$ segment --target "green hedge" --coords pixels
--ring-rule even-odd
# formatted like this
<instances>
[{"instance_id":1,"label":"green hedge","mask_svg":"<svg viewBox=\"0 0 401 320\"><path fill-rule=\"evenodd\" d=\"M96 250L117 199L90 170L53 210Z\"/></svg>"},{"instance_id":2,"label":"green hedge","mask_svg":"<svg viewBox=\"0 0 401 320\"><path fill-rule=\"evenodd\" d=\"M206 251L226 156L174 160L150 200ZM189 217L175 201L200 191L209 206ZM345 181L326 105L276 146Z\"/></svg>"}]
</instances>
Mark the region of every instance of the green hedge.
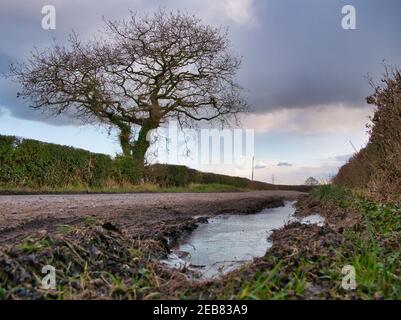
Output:
<instances>
[{"instance_id":1,"label":"green hedge","mask_svg":"<svg viewBox=\"0 0 401 320\"><path fill-rule=\"evenodd\" d=\"M155 183L164 186L185 186L192 182L197 172L181 166L170 166L154 165L146 168L144 177L140 177L133 159L119 156L114 159L104 154L96 154L85 150L27 139L10 136L0 136L0 186L24 187L31 188L62 188L68 186L101 187L106 185L119 185L136 184L142 181ZM192 181L190 174L192 172Z\"/></svg>"},{"instance_id":2,"label":"green hedge","mask_svg":"<svg viewBox=\"0 0 401 320\"><path fill-rule=\"evenodd\" d=\"M165 165L158 164L149 166L145 170L145 181L152 183L158 184L161 186L174 186L178 187L181 186L186 186L190 183L195 181L190 179L189 171L191 170L186 167L174 165Z\"/></svg>"},{"instance_id":3,"label":"green hedge","mask_svg":"<svg viewBox=\"0 0 401 320\"><path fill-rule=\"evenodd\" d=\"M0 136L0 184L24 187L59 187L73 185L84 185L92 187L99 186L112 176L113 172L113 161L109 156L101 154L95 154L84 150L26 139L21 139L16 137Z\"/></svg>"},{"instance_id":4,"label":"green hedge","mask_svg":"<svg viewBox=\"0 0 401 320\"><path fill-rule=\"evenodd\" d=\"M369 129L370 137L367 145L349 160L349 162L342 167L333 181L336 184L361 191L370 198L379 202L392 203L401 205L401 104L401 70L397 69L386 68L385 75L381 82L381 86L375 87L375 93L366 99L369 104L375 105L375 112L368 125Z\"/></svg>"},{"instance_id":5,"label":"green hedge","mask_svg":"<svg viewBox=\"0 0 401 320\"><path fill-rule=\"evenodd\" d=\"M257 190L295 190L303 192L309 192L313 187L306 186L274 185L256 181L252 181L246 178L237 177L218 174L201 172L184 166L155 164L146 168L145 181L146 181L164 186L185 186L191 183L202 184L215 184L228 185L244 189Z\"/></svg>"},{"instance_id":6,"label":"green hedge","mask_svg":"<svg viewBox=\"0 0 401 320\"><path fill-rule=\"evenodd\" d=\"M127 186L144 182L158 184L163 187L173 186L184 187L191 183L202 184L218 184L234 186L240 188L272 190L277 189L301 190L306 191L303 187L285 186L276 186L260 182L253 182L248 179L210 173L204 173L184 166L155 164L145 168L144 175L140 176L133 159L120 156L115 158L102 154L96 154L85 150L27 139L0 135L0 185L4 190L9 187L20 188L50 188L61 189L74 186L92 188L100 187L105 188L122 185Z\"/></svg>"}]
</instances>

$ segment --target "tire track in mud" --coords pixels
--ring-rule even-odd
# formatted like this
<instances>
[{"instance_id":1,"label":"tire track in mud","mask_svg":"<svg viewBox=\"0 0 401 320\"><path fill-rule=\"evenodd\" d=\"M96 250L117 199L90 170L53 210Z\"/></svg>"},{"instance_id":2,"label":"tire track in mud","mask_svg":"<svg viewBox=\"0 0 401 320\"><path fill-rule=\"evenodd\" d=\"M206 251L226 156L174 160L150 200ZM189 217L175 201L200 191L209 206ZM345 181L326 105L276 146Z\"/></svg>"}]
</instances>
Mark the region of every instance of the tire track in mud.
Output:
<instances>
[{"instance_id":1,"label":"tire track in mud","mask_svg":"<svg viewBox=\"0 0 401 320\"><path fill-rule=\"evenodd\" d=\"M25 237L31 233L45 228L49 232L54 231L57 226L64 225L76 225L83 221L82 217L77 218L54 218L40 219L32 221L27 222L21 225L14 227L7 227L0 229L0 244L9 242L16 241Z\"/></svg>"}]
</instances>

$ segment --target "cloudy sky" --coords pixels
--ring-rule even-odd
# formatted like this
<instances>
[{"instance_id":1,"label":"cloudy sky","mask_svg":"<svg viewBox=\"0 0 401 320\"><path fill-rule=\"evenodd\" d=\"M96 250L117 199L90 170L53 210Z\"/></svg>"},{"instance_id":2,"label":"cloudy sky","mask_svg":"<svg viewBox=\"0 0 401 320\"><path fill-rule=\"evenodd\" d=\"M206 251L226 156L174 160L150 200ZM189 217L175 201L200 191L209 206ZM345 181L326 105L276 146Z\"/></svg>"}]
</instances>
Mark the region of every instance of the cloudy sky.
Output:
<instances>
[{"instance_id":1,"label":"cloudy sky","mask_svg":"<svg viewBox=\"0 0 401 320\"><path fill-rule=\"evenodd\" d=\"M255 130L255 179L271 182L274 176L275 183L302 183L309 175L324 180L335 174L338 169L354 151L350 141L359 149L366 143L366 124L373 109L365 104L365 97L372 91L366 78L369 73L377 81L383 69L383 61L392 65L401 65L401 18L401 0L332 0L328 1L314 0L83 0L2 0L0 4L0 72L6 72L10 62L25 60L34 47L42 48L52 43L53 38L62 43L70 31L74 30L84 38L88 38L102 26L102 15L112 19L126 18L129 9L142 13L149 13L161 6L170 9L179 9L194 13L210 24L229 26L233 47L244 58L238 81L247 89L246 95L254 113L242 118L243 127ZM15 98L18 86L7 79L0 79L0 134L14 135L85 148L92 151L113 154L120 152L116 139L101 128L76 126L67 119L54 119L33 111L27 105ZM47 4L55 5L57 30L43 30L41 26L41 8ZM227 166L193 165L198 169L246 176L250 177L250 168ZM341 10L344 5L353 5L356 9L357 30L344 30L341 25L343 16Z\"/></svg>"}]
</instances>

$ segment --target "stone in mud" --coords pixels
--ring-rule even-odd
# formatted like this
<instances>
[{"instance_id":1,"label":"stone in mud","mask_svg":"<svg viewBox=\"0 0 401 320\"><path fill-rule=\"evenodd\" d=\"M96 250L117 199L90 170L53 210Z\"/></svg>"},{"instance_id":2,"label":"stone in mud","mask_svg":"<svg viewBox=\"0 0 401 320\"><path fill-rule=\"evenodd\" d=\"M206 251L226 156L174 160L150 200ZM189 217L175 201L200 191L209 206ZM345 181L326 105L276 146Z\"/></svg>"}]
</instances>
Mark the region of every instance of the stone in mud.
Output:
<instances>
[{"instance_id":1,"label":"stone in mud","mask_svg":"<svg viewBox=\"0 0 401 320\"><path fill-rule=\"evenodd\" d=\"M197 223L203 224L207 224L208 222L208 218L206 217L200 217L196 219Z\"/></svg>"},{"instance_id":2,"label":"stone in mud","mask_svg":"<svg viewBox=\"0 0 401 320\"><path fill-rule=\"evenodd\" d=\"M91 255L96 257L97 256L101 255L101 251L99 251L95 245L92 245L89 250L89 251Z\"/></svg>"}]
</instances>

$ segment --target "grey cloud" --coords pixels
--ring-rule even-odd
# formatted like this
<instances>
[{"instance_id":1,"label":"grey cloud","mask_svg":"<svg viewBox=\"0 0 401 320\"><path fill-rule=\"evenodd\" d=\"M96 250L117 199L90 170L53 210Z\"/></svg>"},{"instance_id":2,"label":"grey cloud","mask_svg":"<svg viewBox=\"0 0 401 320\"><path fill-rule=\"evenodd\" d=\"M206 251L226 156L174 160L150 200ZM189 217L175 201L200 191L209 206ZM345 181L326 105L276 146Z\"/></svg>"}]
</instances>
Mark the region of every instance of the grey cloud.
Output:
<instances>
[{"instance_id":1,"label":"grey cloud","mask_svg":"<svg viewBox=\"0 0 401 320\"><path fill-rule=\"evenodd\" d=\"M261 10L265 18L262 31L254 34L250 32L239 40L242 49L247 47L242 76L245 85L251 89L251 101L258 112L284 107L303 107L316 105L342 103L364 105L364 99L371 90L365 77L370 72L376 79L382 71L381 63L384 58L390 63L401 64L401 60L398 53L401 49L401 43L397 30L401 30L401 20L397 17L401 11L401 2L396 0L378 1L331 1L309 0L297 1L282 0L265 2ZM341 28L341 9L343 4L353 4L357 11L357 31L346 31Z\"/></svg>"},{"instance_id":2,"label":"grey cloud","mask_svg":"<svg viewBox=\"0 0 401 320\"><path fill-rule=\"evenodd\" d=\"M283 161L281 162L280 162L276 165L279 167L290 167L294 166L290 163Z\"/></svg>"},{"instance_id":3,"label":"grey cloud","mask_svg":"<svg viewBox=\"0 0 401 320\"><path fill-rule=\"evenodd\" d=\"M255 166L255 170L261 170L267 168L267 165L263 164L258 164L256 165Z\"/></svg>"}]
</instances>

